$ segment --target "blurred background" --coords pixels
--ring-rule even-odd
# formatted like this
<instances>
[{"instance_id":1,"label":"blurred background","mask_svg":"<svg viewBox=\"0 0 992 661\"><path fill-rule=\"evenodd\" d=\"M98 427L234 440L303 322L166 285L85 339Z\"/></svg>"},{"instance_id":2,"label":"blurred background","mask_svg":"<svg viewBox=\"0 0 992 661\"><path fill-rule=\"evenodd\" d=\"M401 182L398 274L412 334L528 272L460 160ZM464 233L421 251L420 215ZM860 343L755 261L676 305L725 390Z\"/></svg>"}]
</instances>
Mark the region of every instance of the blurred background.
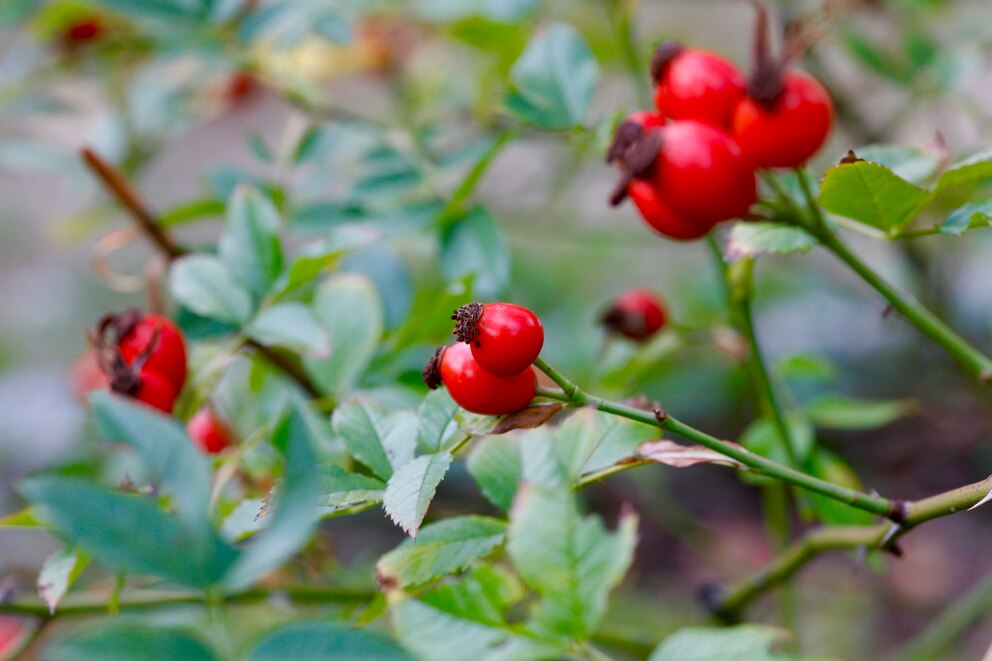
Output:
<instances>
[{"instance_id":1,"label":"blurred background","mask_svg":"<svg viewBox=\"0 0 992 661\"><path fill-rule=\"evenodd\" d=\"M499 131L506 73L536 27L555 19L575 25L600 61L600 85L583 129L526 134L501 152L477 190L500 232L484 236L472 257L487 264L487 280L475 282L477 294L527 304L545 321L547 360L596 393L623 397L641 393L681 418L724 438L740 438L754 416L737 337L728 329L718 272L704 243L673 243L651 233L629 205L611 210L605 202L614 179L602 158L616 116L649 103L648 58L664 37L721 52L746 69L750 63L753 11L747 2L708 0L361 1L218 2L216 20L196 24L170 14L168 0L87 2L3 0L0 20L0 516L19 510L18 479L41 468L72 465L91 471L104 460L87 440L86 415L68 380L71 362L85 348L82 330L106 312L144 303L143 275L153 251L140 242L115 249L127 220L80 163L79 150L87 145L119 165L136 183L151 208L173 220L177 236L190 243L214 240L222 224L215 208L241 180L291 192L290 218L315 236L333 229L377 234L341 266L371 276L385 302L387 327L398 329L438 277L436 258L417 233L432 210L390 201L423 188L450 192ZM916 498L984 478L992 471L992 400L840 264L816 250L804 255L762 257L757 266L756 329L781 386L840 471L854 470L864 486L891 497ZM849 149L880 142L916 147L939 160L970 155L992 145L992 8L986 0L852 0L836 3L831 29L799 63L826 83L837 102L837 128L812 170L818 176ZM706 618L694 595L704 582L727 583L763 566L774 553L762 520L759 492L718 466L679 470L654 467L616 477L588 491L589 505L612 520L623 502L633 502L644 518L635 566L604 628L651 644L667 631ZM824 657L869 658L898 649L991 570L992 510L934 521L904 538L902 558L831 554L816 561L797 578L803 651ZM852 235L850 241L872 266L926 303L981 348L992 350L992 236L981 230L959 238L939 235L891 244ZM632 286L652 288L666 299L676 328L644 347L605 338L597 319L614 295ZM322 536L346 566L365 576L377 556L400 541L401 533L377 510L325 524ZM43 532L0 528L0 581L30 587L43 559L59 546ZM486 510L466 474L448 479L435 507ZM942 658L979 659L992 639L992 620L969 629ZM372 120L394 151L370 158L369 136L353 119ZM781 1L774 5L779 28L819 4ZM776 621L776 599L765 598L749 612L749 620ZM934 209L920 226L941 222L950 209ZM307 154L286 155L307 134Z\"/></svg>"}]
</instances>

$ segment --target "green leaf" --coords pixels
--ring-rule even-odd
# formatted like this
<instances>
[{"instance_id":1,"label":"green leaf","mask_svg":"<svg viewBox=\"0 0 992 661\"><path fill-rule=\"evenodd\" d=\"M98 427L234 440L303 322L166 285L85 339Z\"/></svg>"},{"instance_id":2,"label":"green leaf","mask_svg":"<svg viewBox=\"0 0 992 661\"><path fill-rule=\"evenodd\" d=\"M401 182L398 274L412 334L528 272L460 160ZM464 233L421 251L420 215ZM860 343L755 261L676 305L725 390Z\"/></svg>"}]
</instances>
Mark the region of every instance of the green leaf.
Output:
<instances>
[{"instance_id":1,"label":"green leaf","mask_svg":"<svg viewBox=\"0 0 992 661\"><path fill-rule=\"evenodd\" d=\"M190 633L175 629L154 628L131 623L85 628L71 638L60 640L45 648L42 657L48 661L133 661L138 658L144 661L213 661L218 658L204 643Z\"/></svg>"},{"instance_id":2,"label":"green leaf","mask_svg":"<svg viewBox=\"0 0 992 661\"><path fill-rule=\"evenodd\" d=\"M229 200L225 231L219 242L219 256L237 279L246 284L251 291L260 296L266 294L282 269L282 255L279 237L279 213L270 198L249 185L244 184L237 187Z\"/></svg>"},{"instance_id":3,"label":"green leaf","mask_svg":"<svg viewBox=\"0 0 992 661\"><path fill-rule=\"evenodd\" d=\"M42 566L36 583L39 596L49 608L50 613L54 615L58 604L75 581L88 565L89 557L78 549L64 549L53 554L46 559Z\"/></svg>"},{"instance_id":4,"label":"green leaf","mask_svg":"<svg viewBox=\"0 0 992 661\"><path fill-rule=\"evenodd\" d=\"M209 198L196 200L170 209L160 214L157 219L160 226L164 228L170 228L196 220L223 215L227 206L221 201Z\"/></svg>"},{"instance_id":5,"label":"green leaf","mask_svg":"<svg viewBox=\"0 0 992 661\"><path fill-rule=\"evenodd\" d=\"M90 397L99 433L106 441L127 443L139 452L154 472L165 492L173 497L179 516L195 531L205 533L210 530L209 515L210 468L207 460L195 447L181 424L175 419L142 404L103 392L97 392Z\"/></svg>"},{"instance_id":6,"label":"green leaf","mask_svg":"<svg viewBox=\"0 0 992 661\"><path fill-rule=\"evenodd\" d=\"M222 537L229 542L238 542L256 533L261 529L263 522L260 518L260 513L265 505L265 499L259 498L249 498L238 503L222 521L220 529Z\"/></svg>"},{"instance_id":7,"label":"green leaf","mask_svg":"<svg viewBox=\"0 0 992 661\"><path fill-rule=\"evenodd\" d=\"M560 23L553 23L541 29L528 45L510 72L510 79L513 89L505 101L508 112L522 121L546 128L566 128L581 124L591 104L598 80L598 65L589 47L573 27Z\"/></svg>"},{"instance_id":8,"label":"green leaf","mask_svg":"<svg viewBox=\"0 0 992 661\"><path fill-rule=\"evenodd\" d=\"M413 457L416 445L416 418L410 411L390 411L381 405L355 400L343 403L335 410L332 419L333 431L341 437L352 456L371 470L373 474L383 480L389 480L394 470L408 463Z\"/></svg>"},{"instance_id":9,"label":"green leaf","mask_svg":"<svg viewBox=\"0 0 992 661\"><path fill-rule=\"evenodd\" d=\"M755 257L761 254L778 254L803 253L808 251L817 244L816 239L800 228L780 223L764 222L737 222L732 228L727 249L728 258L735 259L747 257Z\"/></svg>"},{"instance_id":10,"label":"green leaf","mask_svg":"<svg viewBox=\"0 0 992 661\"><path fill-rule=\"evenodd\" d=\"M477 443L468 458L467 467L485 497L495 505L505 511L509 511L519 483L523 475L523 469L520 457L519 435L507 435L505 436L490 436Z\"/></svg>"},{"instance_id":11,"label":"green leaf","mask_svg":"<svg viewBox=\"0 0 992 661\"><path fill-rule=\"evenodd\" d=\"M0 519L0 528L42 528L46 526L38 517L35 508L31 507L27 507L4 517Z\"/></svg>"},{"instance_id":12,"label":"green leaf","mask_svg":"<svg viewBox=\"0 0 992 661\"><path fill-rule=\"evenodd\" d=\"M758 418L751 422L742 433L739 440L741 445L750 451L782 463L788 463L788 457L780 437L777 425L767 418ZM797 456L801 461L808 456L815 443L815 431L806 416L800 413L793 413L786 416L786 421L790 435ZM768 479L762 476L750 476L745 472L746 479L760 481Z\"/></svg>"},{"instance_id":13,"label":"green leaf","mask_svg":"<svg viewBox=\"0 0 992 661\"><path fill-rule=\"evenodd\" d=\"M638 446L646 441L657 438L659 434L657 428L626 420L587 408L583 408L575 412L551 432L553 439L542 439L539 430L526 431L523 446L523 454L525 471L524 480L530 484L543 484L552 486L558 483L557 471L552 466L556 463L561 467L561 476L566 484L572 484L582 475L610 466L621 460L635 456ZM558 456L556 462L550 457L545 458L540 450L551 451Z\"/></svg>"},{"instance_id":14,"label":"green leaf","mask_svg":"<svg viewBox=\"0 0 992 661\"><path fill-rule=\"evenodd\" d=\"M864 486L852 468L839 456L821 447L815 450L805 468L810 474L838 485L859 491L865 491ZM806 496L818 520L825 525L867 525L873 523L874 517L869 513L836 500L818 494L808 493Z\"/></svg>"},{"instance_id":15,"label":"green leaf","mask_svg":"<svg viewBox=\"0 0 992 661\"><path fill-rule=\"evenodd\" d=\"M103 5L128 14L136 18L163 19L190 18L196 17L199 11L198 3L193 3L183 0L99 0Z\"/></svg>"},{"instance_id":16,"label":"green leaf","mask_svg":"<svg viewBox=\"0 0 992 661\"><path fill-rule=\"evenodd\" d=\"M540 0L414 0L413 5L414 11L419 18L430 21L443 22L459 20L474 16L483 17L491 21L510 24L521 21L534 11Z\"/></svg>"},{"instance_id":17,"label":"green leaf","mask_svg":"<svg viewBox=\"0 0 992 661\"><path fill-rule=\"evenodd\" d=\"M576 640L583 640L592 633L606 610L608 593L622 579L633 557L638 524L636 514L622 515L617 532L608 532L597 516L580 516L571 493L565 490L550 490L526 486L518 493L511 512L508 533L508 552L515 568L526 583L542 597L534 610L531 627L543 635L560 636Z\"/></svg>"},{"instance_id":18,"label":"green leaf","mask_svg":"<svg viewBox=\"0 0 992 661\"><path fill-rule=\"evenodd\" d=\"M788 638L788 633L782 630L756 625L740 625L729 628L704 628L700 627L684 628L666 638L653 652L648 661L771 661L784 658L772 653L772 647Z\"/></svg>"},{"instance_id":19,"label":"green leaf","mask_svg":"<svg viewBox=\"0 0 992 661\"><path fill-rule=\"evenodd\" d=\"M481 563L473 566L456 580L450 580L419 596L422 602L449 614L481 623L498 627L506 624L506 609L519 602L527 595L521 582L510 570L497 565Z\"/></svg>"},{"instance_id":20,"label":"green leaf","mask_svg":"<svg viewBox=\"0 0 992 661\"><path fill-rule=\"evenodd\" d=\"M835 166L828 169L821 186L819 202L829 212L855 220L887 232L896 231L906 226L931 199L929 192L901 178L884 166L870 161L860 161Z\"/></svg>"},{"instance_id":21,"label":"green leaf","mask_svg":"<svg viewBox=\"0 0 992 661\"><path fill-rule=\"evenodd\" d=\"M381 557L377 565L377 574L380 584L395 585L402 588L421 584L442 576L460 571L475 560L488 554L504 542L506 523L497 519L480 516L462 516L424 526L416 540L407 539L395 549Z\"/></svg>"},{"instance_id":22,"label":"green leaf","mask_svg":"<svg viewBox=\"0 0 992 661\"><path fill-rule=\"evenodd\" d=\"M536 486L556 487L570 485L583 475L608 467L624 459L635 457L641 444L658 436L657 428L625 420L589 409L579 409L553 430L543 427L486 438L476 444L468 460L468 469L487 499L507 511L521 481Z\"/></svg>"},{"instance_id":23,"label":"green leaf","mask_svg":"<svg viewBox=\"0 0 992 661\"><path fill-rule=\"evenodd\" d=\"M316 462L309 429L302 413L294 406L280 422L273 434L273 443L283 454L284 473L280 488L280 496L267 528L254 536L252 541L225 577L225 584L233 589L246 587L269 572L281 566L309 541L319 519L319 498L321 494L321 480L315 466Z\"/></svg>"},{"instance_id":24,"label":"green leaf","mask_svg":"<svg viewBox=\"0 0 992 661\"><path fill-rule=\"evenodd\" d=\"M330 354L331 340L327 331L321 324L312 310L302 303L289 302L276 304L261 311L244 330L248 336L265 345L282 347L318 358L326 357Z\"/></svg>"},{"instance_id":25,"label":"green leaf","mask_svg":"<svg viewBox=\"0 0 992 661\"><path fill-rule=\"evenodd\" d=\"M263 163L270 164L274 162L274 157L266 144L264 139L258 132L251 132L248 137L248 145L251 150Z\"/></svg>"},{"instance_id":26,"label":"green leaf","mask_svg":"<svg viewBox=\"0 0 992 661\"><path fill-rule=\"evenodd\" d=\"M951 189L966 186L971 186L987 180L992 179L992 149L987 149L952 165L942 173L935 190L936 193L942 193Z\"/></svg>"},{"instance_id":27,"label":"green leaf","mask_svg":"<svg viewBox=\"0 0 992 661\"><path fill-rule=\"evenodd\" d=\"M940 167L941 161L940 155L936 152L921 148L886 144L874 144L861 147L855 150L858 156L872 162L885 166L891 170L898 176L914 184L921 185L932 177Z\"/></svg>"},{"instance_id":28,"label":"green leaf","mask_svg":"<svg viewBox=\"0 0 992 661\"><path fill-rule=\"evenodd\" d=\"M318 244L307 248L293 259L288 269L280 277L275 288L280 296L284 296L316 279L324 272L336 264L346 250L331 248Z\"/></svg>"},{"instance_id":29,"label":"green leaf","mask_svg":"<svg viewBox=\"0 0 992 661\"><path fill-rule=\"evenodd\" d=\"M966 204L954 210L940 227L940 233L951 235L961 235L970 229L992 226L992 198L980 201Z\"/></svg>"},{"instance_id":30,"label":"green leaf","mask_svg":"<svg viewBox=\"0 0 992 661\"><path fill-rule=\"evenodd\" d=\"M323 467L323 494L319 500L325 516L368 508L381 502L385 492L386 484L377 479L354 473L350 473L337 466Z\"/></svg>"},{"instance_id":31,"label":"green leaf","mask_svg":"<svg viewBox=\"0 0 992 661\"><path fill-rule=\"evenodd\" d=\"M204 588L216 583L234 559L236 553L215 537L205 540L194 537L180 524L179 520L164 513L152 501L140 496L112 492L74 479L55 477L46 477L28 480L21 489L25 497L39 508L44 518L70 540L78 544L96 559L112 568L154 575L191 587Z\"/></svg>"},{"instance_id":32,"label":"green leaf","mask_svg":"<svg viewBox=\"0 0 992 661\"><path fill-rule=\"evenodd\" d=\"M243 324L251 317L253 306L249 293L233 276L222 261L215 256L196 254L177 259L171 266L169 280L171 292L175 299L198 315L222 321L238 324Z\"/></svg>"},{"instance_id":33,"label":"green leaf","mask_svg":"<svg viewBox=\"0 0 992 661\"><path fill-rule=\"evenodd\" d=\"M436 452L446 449L459 437L459 429L455 418L460 409L444 388L429 391L418 408L417 441L418 447L427 452Z\"/></svg>"},{"instance_id":34,"label":"green leaf","mask_svg":"<svg viewBox=\"0 0 992 661\"><path fill-rule=\"evenodd\" d=\"M838 394L827 394L816 398L806 406L806 413L818 427L837 429L876 429L887 425L905 416L914 414L917 410L917 404L912 400L866 400L853 398Z\"/></svg>"},{"instance_id":35,"label":"green leaf","mask_svg":"<svg viewBox=\"0 0 992 661\"><path fill-rule=\"evenodd\" d=\"M313 307L318 317L330 335L332 345L330 358L323 360L307 360L305 364L309 372L324 389L339 397L352 389L372 359L378 347L384 324L382 304L373 284L365 277L357 274L344 274L330 278L321 284L314 298Z\"/></svg>"},{"instance_id":36,"label":"green leaf","mask_svg":"<svg viewBox=\"0 0 992 661\"><path fill-rule=\"evenodd\" d=\"M435 454L421 456L398 468L389 479L383 499L384 509L393 521L415 540L421 524L437 488L453 460L453 456L446 451Z\"/></svg>"},{"instance_id":37,"label":"green leaf","mask_svg":"<svg viewBox=\"0 0 992 661\"><path fill-rule=\"evenodd\" d=\"M798 354L785 357L778 362L776 369L784 378L805 379L824 381L833 380L837 375L837 369L835 365L824 357L812 354Z\"/></svg>"},{"instance_id":38,"label":"green leaf","mask_svg":"<svg viewBox=\"0 0 992 661\"><path fill-rule=\"evenodd\" d=\"M345 661L408 661L411 657L390 639L378 633L336 624L320 622L294 622L266 634L256 645L249 655L250 661L323 661L330 659Z\"/></svg>"},{"instance_id":39,"label":"green leaf","mask_svg":"<svg viewBox=\"0 0 992 661\"><path fill-rule=\"evenodd\" d=\"M483 208L477 208L446 229L441 240L441 269L450 284L472 275L473 294L480 298L496 298L505 290L510 278L510 256L503 235L492 216Z\"/></svg>"},{"instance_id":40,"label":"green leaf","mask_svg":"<svg viewBox=\"0 0 992 661\"><path fill-rule=\"evenodd\" d=\"M401 601L391 608L392 616L397 635L406 648L422 659L442 659L446 661L536 661L547 659L561 658L560 647L528 635L516 633L507 628L491 626L450 614L416 599L408 598Z\"/></svg>"}]
</instances>

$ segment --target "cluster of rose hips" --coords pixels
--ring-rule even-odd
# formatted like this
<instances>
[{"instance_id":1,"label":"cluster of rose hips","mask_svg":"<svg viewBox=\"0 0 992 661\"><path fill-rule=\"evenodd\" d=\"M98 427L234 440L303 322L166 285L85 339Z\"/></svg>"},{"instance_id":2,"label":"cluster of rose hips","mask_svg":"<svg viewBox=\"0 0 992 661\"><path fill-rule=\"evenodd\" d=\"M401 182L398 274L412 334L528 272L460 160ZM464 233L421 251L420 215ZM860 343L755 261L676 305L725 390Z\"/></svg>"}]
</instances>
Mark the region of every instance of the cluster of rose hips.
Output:
<instances>
[{"instance_id":1,"label":"cluster of rose hips","mask_svg":"<svg viewBox=\"0 0 992 661\"><path fill-rule=\"evenodd\" d=\"M172 413L175 403L185 384L187 376L187 359L185 341L181 330L170 320L162 316L145 314L137 310L130 310L123 313L106 315L88 335L91 348L76 361L73 375L77 394L83 397L91 391L107 389L121 396L130 398L166 413ZM200 409L187 424L187 432L206 453L214 454L232 445L233 433L209 405Z\"/></svg>"},{"instance_id":2,"label":"cluster of rose hips","mask_svg":"<svg viewBox=\"0 0 992 661\"><path fill-rule=\"evenodd\" d=\"M526 406L535 397L537 376L532 366L543 346L544 332L540 321L531 310L511 303L471 303L456 310L451 318L456 321L454 333L459 341L448 347L439 347L423 371L423 380L432 390L443 383L454 401L467 411L487 415L500 415L514 412Z\"/></svg>"},{"instance_id":3,"label":"cluster of rose hips","mask_svg":"<svg viewBox=\"0 0 992 661\"><path fill-rule=\"evenodd\" d=\"M798 168L824 144L832 123L833 109L829 94L820 83L807 74L787 67L788 60L798 52L794 47L777 61L767 56L764 14L759 18L754 72L749 82L733 63L717 54L666 40L658 47L651 66L657 112L636 111L618 126L606 160L617 165L622 175L609 201L615 206L629 196L647 223L661 234L680 241L701 238L721 221L745 217L756 196L755 170L762 168Z\"/></svg>"}]
</instances>

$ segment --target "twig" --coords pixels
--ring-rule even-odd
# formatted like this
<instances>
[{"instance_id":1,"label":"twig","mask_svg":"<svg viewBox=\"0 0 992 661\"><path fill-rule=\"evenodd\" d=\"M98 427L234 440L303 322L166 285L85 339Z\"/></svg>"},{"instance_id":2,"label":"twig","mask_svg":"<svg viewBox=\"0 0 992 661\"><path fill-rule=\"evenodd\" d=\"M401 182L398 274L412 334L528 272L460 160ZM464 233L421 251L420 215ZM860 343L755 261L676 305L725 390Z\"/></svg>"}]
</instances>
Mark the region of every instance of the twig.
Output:
<instances>
[{"instance_id":1,"label":"twig","mask_svg":"<svg viewBox=\"0 0 992 661\"><path fill-rule=\"evenodd\" d=\"M244 344L255 351L296 383L313 398L318 399L324 397L324 393L318 388L302 368L281 354L266 346L252 339L247 339Z\"/></svg>"},{"instance_id":2,"label":"twig","mask_svg":"<svg viewBox=\"0 0 992 661\"><path fill-rule=\"evenodd\" d=\"M83 148L81 154L84 162L103 183L110 193L128 210L132 217L158 249L171 260L184 254L188 251L174 243L157 222L156 217L143 202L133 186L120 171L105 161L89 148Z\"/></svg>"},{"instance_id":3,"label":"twig","mask_svg":"<svg viewBox=\"0 0 992 661\"><path fill-rule=\"evenodd\" d=\"M707 606L720 618L727 621L736 621L746 606L761 595L786 581L810 561L825 551L856 548L893 550L898 539L915 527L930 520L968 510L988 496L992 487L992 478L916 501L896 501L897 509L903 513L903 521L894 525L889 523L864 526L830 526L813 530L778 555L767 567L755 574L739 581L722 595L709 595ZM986 588L990 592L986 597L992 609L992 581Z\"/></svg>"},{"instance_id":4,"label":"twig","mask_svg":"<svg viewBox=\"0 0 992 661\"><path fill-rule=\"evenodd\" d=\"M228 604L257 602L282 597L299 604L354 603L371 599L374 595L367 591L359 591L337 588L302 586L290 586L283 588L254 588L221 596L223 602ZM83 594L68 596L58 607L54 615L50 613L47 605L37 598L16 600L0 603L0 614L31 616L47 620L58 617L80 616L105 613L107 606L106 593L95 596ZM119 603L121 612L158 609L186 605L206 605L206 596L200 592L170 592L143 591L132 595L121 595Z\"/></svg>"},{"instance_id":5,"label":"twig","mask_svg":"<svg viewBox=\"0 0 992 661\"><path fill-rule=\"evenodd\" d=\"M664 429L738 461L746 466L779 480L881 516L901 518L901 511L896 504L884 498L864 493L814 477L751 452L739 445L720 440L682 422L669 415L659 415L630 406L590 395L545 362L541 357L533 363L561 388L561 392L542 390L543 396L577 404L590 406L601 411Z\"/></svg>"}]
</instances>

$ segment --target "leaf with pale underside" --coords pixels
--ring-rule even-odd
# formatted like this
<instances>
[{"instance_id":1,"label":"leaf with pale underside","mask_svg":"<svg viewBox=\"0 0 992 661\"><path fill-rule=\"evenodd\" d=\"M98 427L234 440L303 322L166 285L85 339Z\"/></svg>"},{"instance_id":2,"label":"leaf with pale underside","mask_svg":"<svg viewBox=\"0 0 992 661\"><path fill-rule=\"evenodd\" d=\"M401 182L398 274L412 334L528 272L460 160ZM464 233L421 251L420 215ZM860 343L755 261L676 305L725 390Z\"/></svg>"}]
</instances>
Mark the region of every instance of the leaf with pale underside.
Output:
<instances>
[{"instance_id":1,"label":"leaf with pale underside","mask_svg":"<svg viewBox=\"0 0 992 661\"><path fill-rule=\"evenodd\" d=\"M437 487L453 460L452 455L446 451L440 453L418 457L397 470L390 478L387 484L383 500L384 509L394 522L415 539Z\"/></svg>"},{"instance_id":2,"label":"leaf with pale underside","mask_svg":"<svg viewBox=\"0 0 992 661\"><path fill-rule=\"evenodd\" d=\"M687 446L668 440L658 440L642 444L638 449L636 457L638 459L659 463L678 468L688 467L700 464L716 464L740 469L745 468L743 464L736 460L702 446L697 445ZM738 444L731 444L739 448Z\"/></svg>"},{"instance_id":3,"label":"leaf with pale underside","mask_svg":"<svg viewBox=\"0 0 992 661\"><path fill-rule=\"evenodd\" d=\"M48 557L43 564L37 580L37 589L40 597L49 608L49 612L54 615L58 604L78 577L89 564L89 557L78 549L64 549Z\"/></svg>"}]
</instances>

